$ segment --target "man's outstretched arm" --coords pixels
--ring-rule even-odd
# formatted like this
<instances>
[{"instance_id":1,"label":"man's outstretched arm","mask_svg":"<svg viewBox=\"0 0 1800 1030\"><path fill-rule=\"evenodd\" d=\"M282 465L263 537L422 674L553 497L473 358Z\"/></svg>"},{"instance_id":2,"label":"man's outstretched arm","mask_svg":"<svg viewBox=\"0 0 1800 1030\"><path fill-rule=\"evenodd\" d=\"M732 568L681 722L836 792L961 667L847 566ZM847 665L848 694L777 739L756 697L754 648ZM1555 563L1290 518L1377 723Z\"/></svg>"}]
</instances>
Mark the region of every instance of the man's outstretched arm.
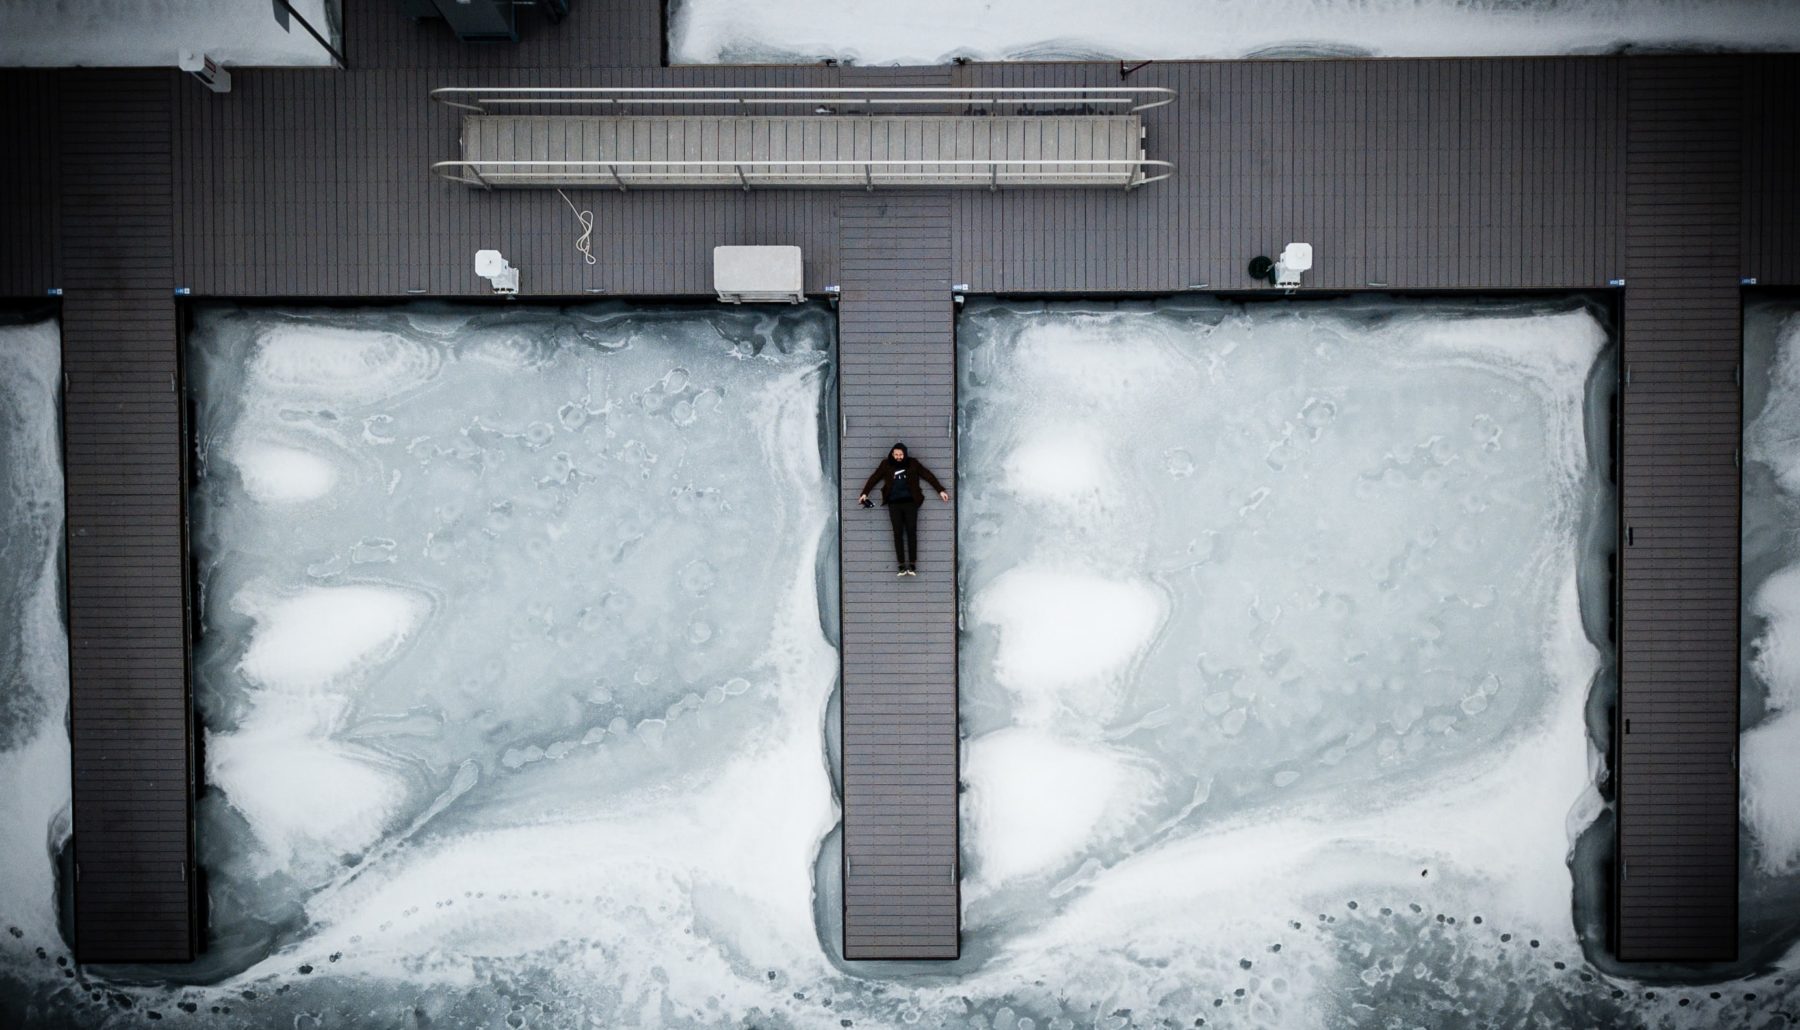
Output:
<instances>
[{"instance_id":1,"label":"man's outstretched arm","mask_svg":"<svg viewBox=\"0 0 1800 1030\"><path fill-rule=\"evenodd\" d=\"M931 484L933 488L937 491L941 498L947 500L948 492L934 474L925 466L921 463L917 463L918 470L922 477Z\"/></svg>"}]
</instances>

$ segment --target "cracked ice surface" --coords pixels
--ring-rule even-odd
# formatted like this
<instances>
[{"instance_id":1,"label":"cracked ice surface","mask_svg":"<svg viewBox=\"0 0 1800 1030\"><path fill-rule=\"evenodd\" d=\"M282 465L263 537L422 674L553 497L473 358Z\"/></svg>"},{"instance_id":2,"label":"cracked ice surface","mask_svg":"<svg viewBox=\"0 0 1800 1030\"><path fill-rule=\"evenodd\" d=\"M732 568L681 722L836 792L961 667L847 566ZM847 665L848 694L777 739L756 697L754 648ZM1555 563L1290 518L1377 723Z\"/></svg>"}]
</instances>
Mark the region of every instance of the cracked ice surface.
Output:
<instances>
[{"instance_id":1,"label":"cracked ice surface","mask_svg":"<svg viewBox=\"0 0 1800 1030\"><path fill-rule=\"evenodd\" d=\"M59 327L53 320L26 325L0 325L0 828L0 922L8 930L0 939L0 1023L5 1023L11 971L35 959L31 948L48 945L60 953L54 856L70 833L70 743L64 718L68 699L68 638L62 611L62 564L64 540L64 500L59 413L61 357Z\"/></svg>"},{"instance_id":2,"label":"cracked ice surface","mask_svg":"<svg viewBox=\"0 0 1800 1030\"><path fill-rule=\"evenodd\" d=\"M1796 754L1800 752L1800 303L1788 298L1750 301L1745 312L1742 619L1743 657L1741 710L1743 727L1740 758L1742 847L1740 905L1747 953L1766 962L1790 943L1800 904L1794 873L1800 869L1800 785L1796 781Z\"/></svg>"},{"instance_id":3,"label":"cracked ice surface","mask_svg":"<svg viewBox=\"0 0 1800 1030\"><path fill-rule=\"evenodd\" d=\"M962 653L969 788L965 810L968 924L1003 948L1035 947L1046 933L1133 942L1142 964L1127 971L1101 960L1091 975L1133 983L1141 1003L1211 1007L1160 962L1274 965L1250 1006L1271 1020L1356 1018L1331 981L1364 973L1377 990L1394 970L1345 964L1294 936L1273 911L1353 915L1343 899L1394 898L1494 920L1569 959L1581 947L1572 919L1571 847L1600 809L1582 710L1602 661L1586 630L1577 575L1609 510L1603 458L1590 455L1586 399L1607 339L1603 324L1578 304L1426 305L1400 313L1371 304L1237 306L1202 303L1159 305L971 306L960 328L962 576L968 623ZM1048 892L1055 930L1031 928Z\"/></svg>"},{"instance_id":4,"label":"cracked ice surface","mask_svg":"<svg viewBox=\"0 0 1800 1030\"><path fill-rule=\"evenodd\" d=\"M814 855L834 816L819 730L836 663L822 628L819 563L833 511L820 442L830 374L830 323L819 309L704 313L590 307L557 311L419 308L371 313L211 310L200 315L191 362L204 476L193 502L206 617L195 686L208 729L200 837L222 939L206 960L218 975L249 966L246 981L336 954L360 974L467 983L481 960L559 948L567 957L610 953L701 898L718 898L696 950L766 951L782 967L807 965L792 949L816 950L809 893Z\"/></svg>"}]
</instances>

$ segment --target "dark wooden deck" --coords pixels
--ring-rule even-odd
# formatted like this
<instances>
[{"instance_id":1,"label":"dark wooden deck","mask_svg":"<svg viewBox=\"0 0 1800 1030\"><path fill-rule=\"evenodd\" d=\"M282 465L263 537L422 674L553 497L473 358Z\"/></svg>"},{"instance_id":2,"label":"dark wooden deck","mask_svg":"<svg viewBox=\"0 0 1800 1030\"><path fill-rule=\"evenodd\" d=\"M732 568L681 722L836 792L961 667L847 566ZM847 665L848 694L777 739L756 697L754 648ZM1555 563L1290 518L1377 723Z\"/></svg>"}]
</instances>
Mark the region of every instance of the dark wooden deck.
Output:
<instances>
[{"instance_id":1,"label":"dark wooden deck","mask_svg":"<svg viewBox=\"0 0 1800 1030\"><path fill-rule=\"evenodd\" d=\"M1739 603L1742 304L1738 270L1742 198L1740 81L1702 66L1642 60L1626 67L1627 143L1622 418L1621 697L1617 712L1619 821L1615 932L1619 957L1626 960L1732 959L1737 951Z\"/></svg>"},{"instance_id":2,"label":"dark wooden deck","mask_svg":"<svg viewBox=\"0 0 1800 1030\"><path fill-rule=\"evenodd\" d=\"M883 510L856 508L856 496L874 465L898 441L955 491L954 307L950 277L950 198L943 192L855 193L841 198L840 402L844 421L841 445L842 665L845 955L850 958L954 958L959 954L958 755L955 511L932 496L920 511L918 576L897 580L889 521Z\"/></svg>"},{"instance_id":3,"label":"dark wooden deck","mask_svg":"<svg viewBox=\"0 0 1800 1030\"><path fill-rule=\"evenodd\" d=\"M200 937L194 916L192 714L189 699L183 423L171 250L173 174L170 135L145 128L168 123L173 97L166 75L123 73L73 79L60 92L59 244L62 256L67 551L77 955L83 961L182 961L192 958Z\"/></svg>"},{"instance_id":4,"label":"dark wooden deck","mask_svg":"<svg viewBox=\"0 0 1800 1030\"><path fill-rule=\"evenodd\" d=\"M844 481L851 490L897 434L943 475L953 474L950 282L976 291L1081 294L1250 288L1245 262L1295 239L1316 245L1309 289L1592 289L1624 277L1624 447L1621 642L1620 851L1616 946L1624 958L1721 958L1735 947L1737 567L1738 277L1800 285L1795 145L1800 61L1792 57L1243 62L1151 64L1126 83L1176 87L1182 99L1147 116L1152 155L1177 162L1176 178L1143 190L932 194L589 192L597 266L579 261L570 215L553 192L480 193L433 180L429 163L455 154L455 115L425 101L439 85L871 84L905 74L958 84L1118 85L1116 64L970 66L913 72L814 68L661 69L657 3L583 4L555 31L528 15L519 46L465 47L381 4L347 4L349 71L238 71L231 94L217 97L172 72L1 72L0 133L25 145L0 166L0 296L33 297L64 287L67 410L79 956L186 959L195 940L189 836L180 406L168 378L178 372L176 286L200 296L314 298L482 295L470 255L496 245L523 271L527 296L705 295L714 245L784 243L805 249L807 289L842 284ZM896 665L879 628L900 621L941 656L955 643L954 517L927 507L919 580L882 579L888 544L881 515L846 507L843 528L847 952L854 956L955 954L954 660ZM898 791L874 791L892 758ZM897 388L916 398L909 408L886 406Z\"/></svg>"}]
</instances>

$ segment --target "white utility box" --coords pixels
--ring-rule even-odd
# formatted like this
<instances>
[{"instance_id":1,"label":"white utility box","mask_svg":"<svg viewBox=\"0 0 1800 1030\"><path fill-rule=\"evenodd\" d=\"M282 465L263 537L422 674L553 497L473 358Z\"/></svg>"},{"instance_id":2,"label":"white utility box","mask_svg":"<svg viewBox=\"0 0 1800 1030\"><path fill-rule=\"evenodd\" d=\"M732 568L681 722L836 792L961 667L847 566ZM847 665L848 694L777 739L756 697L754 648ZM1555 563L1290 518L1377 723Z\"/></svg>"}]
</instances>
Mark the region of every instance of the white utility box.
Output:
<instances>
[{"instance_id":1,"label":"white utility box","mask_svg":"<svg viewBox=\"0 0 1800 1030\"><path fill-rule=\"evenodd\" d=\"M225 93L230 91L230 72L202 52L190 50L182 50L178 52L177 67L191 74L214 92Z\"/></svg>"},{"instance_id":2,"label":"white utility box","mask_svg":"<svg viewBox=\"0 0 1800 1030\"><path fill-rule=\"evenodd\" d=\"M798 303L804 301L802 258L801 249L794 246L718 246L713 251L715 290L720 300L729 303L783 302Z\"/></svg>"},{"instance_id":3,"label":"white utility box","mask_svg":"<svg viewBox=\"0 0 1800 1030\"><path fill-rule=\"evenodd\" d=\"M1279 287L1291 289L1296 288L1300 285L1302 273L1310 270L1313 265L1313 249L1310 243L1297 242L1287 244L1274 266L1274 284Z\"/></svg>"}]
</instances>

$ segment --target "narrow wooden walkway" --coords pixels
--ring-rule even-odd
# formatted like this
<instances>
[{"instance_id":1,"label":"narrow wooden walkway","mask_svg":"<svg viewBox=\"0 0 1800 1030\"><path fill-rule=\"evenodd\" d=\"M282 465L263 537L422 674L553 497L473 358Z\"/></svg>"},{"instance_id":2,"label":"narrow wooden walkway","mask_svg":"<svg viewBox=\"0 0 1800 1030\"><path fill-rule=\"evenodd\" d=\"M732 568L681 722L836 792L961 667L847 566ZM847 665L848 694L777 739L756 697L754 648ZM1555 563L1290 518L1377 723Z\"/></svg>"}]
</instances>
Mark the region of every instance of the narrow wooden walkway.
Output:
<instances>
[{"instance_id":1,"label":"narrow wooden walkway","mask_svg":"<svg viewBox=\"0 0 1800 1030\"><path fill-rule=\"evenodd\" d=\"M1620 704L1617 713L1619 831L1614 943L1621 960L1730 960L1737 951L1740 480L1742 308L1739 274L1741 172L1740 83L1725 67L1648 59L1631 62L1626 78L1628 111L1622 402Z\"/></svg>"},{"instance_id":2,"label":"narrow wooden walkway","mask_svg":"<svg viewBox=\"0 0 1800 1030\"><path fill-rule=\"evenodd\" d=\"M894 442L903 442L954 494L955 488L954 306L950 278L950 202L947 193L848 194L839 201L841 275L840 326L842 634L844 945L846 958L953 958L959 954L958 741L955 509L930 497L920 512L918 576L897 579L889 519L880 507L864 510L855 503L862 484Z\"/></svg>"},{"instance_id":3,"label":"narrow wooden walkway","mask_svg":"<svg viewBox=\"0 0 1800 1030\"><path fill-rule=\"evenodd\" d=\"M190 960L198 947L193 861L191 704L189 700L183 418L173 290L173 172L170 135L171 79L153 71L86 76L61 92L61 202L58 232L64 256L63 315L68 564L74 831L75 955L83 962Z\"/></svg>"}]
</instances>

